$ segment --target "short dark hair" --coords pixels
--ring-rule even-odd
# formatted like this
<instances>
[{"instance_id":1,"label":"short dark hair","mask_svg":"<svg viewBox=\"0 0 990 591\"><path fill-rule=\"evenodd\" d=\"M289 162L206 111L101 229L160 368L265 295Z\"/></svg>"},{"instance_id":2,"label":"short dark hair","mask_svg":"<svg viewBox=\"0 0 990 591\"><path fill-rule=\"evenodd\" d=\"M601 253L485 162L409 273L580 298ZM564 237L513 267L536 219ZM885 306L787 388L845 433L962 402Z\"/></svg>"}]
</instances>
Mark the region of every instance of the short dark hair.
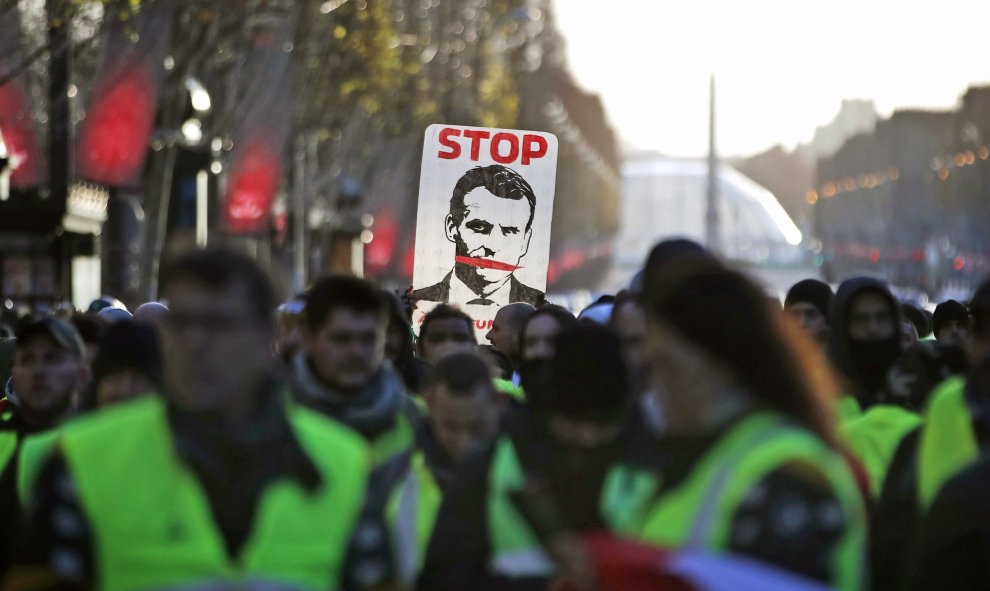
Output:
<instances>
[{"instance_id":1,"label":"short dark hair","mask_svg":"<svg viewBox=\"0 0 990 591\"><path fill-rule=\"evenodd\" d=\"M341 275L329 275L318 279L306 294L304 318L306 327L312 331L319 329L327 320L333 311L340 308L345 308L358 313L369 313L378 316L382 322L386 323L389 317L389 305L382 293L368 281L356 277Z\"/></svg>"},{"instance_id":2,"label":"short dark hair","mask_svg":"<svg viewBox=\"0 0 990 591\"><path fill-rule=\"evenodd\" d=\"M449 212L454 223L459 226L466 215L466 208L464 204L464 198L466 194L479 187L483 187L497 197L514 200L526 199L529 203L530 215L525 229L530 231L535 214L536 197L534 191L525 179L512 169L499 165L491 165L484 167L475 167L466 172L456 183L451 197Z\"/></svg>"},{"instance_id":3,"label":"short dark hair","mask_svg":"<svg viewBox=\"0 0 990 591\"><path fill-rule=\"evenodd\" d=\"M244 254L223 248L208 248L200 250L191 250L166 263L161 272L161 280L162 292L166 292L173 284L183 281L192 281L203 285L218 292L238 284L243 287L243 296L248 303L253 320L262 325L270 325L273 311L277 305L272 285L267 275L255 261Z\"/></svg>"},{"instance_id":4,"label":"short dark hair","mask_svg":"<svg viewBox=\"0 0 990 591\"><path fill-rule=\"evenodd\" d=\"M428 313L426 315L420 328L419 337L421 341L427 333L428 326L435 320L454 318L461 319L467 324L469 333L475 338L474 331L474 320L462 310L446 304L440 304Z\"/></svg>"},{"instance_id":5,"label":"short dark hair","mask_svg":"<svg viewBox=\"0 0 990 591\"><path fill-rule=\"evenodd\" d=\"M85 344L98 344L107 330L109 325L105 319L92 313L76 313L71 316L69 320L76 329Z\"/></svg>"},{"instance_id":6,"label":"short dark hair","mask_svg":"<svg viewBox=\"0 0 990 591\"><path fill-rule=\"evenodd\" d=\"M470 395L475 387L480 384L484 384L490 387L492 395L496 393L488 365L477 355L473 353L455 353L444 358L435 365L430 373L426 386L432 388L441 385L446 386L452 395Z\"/></svg>"}]
</instances>

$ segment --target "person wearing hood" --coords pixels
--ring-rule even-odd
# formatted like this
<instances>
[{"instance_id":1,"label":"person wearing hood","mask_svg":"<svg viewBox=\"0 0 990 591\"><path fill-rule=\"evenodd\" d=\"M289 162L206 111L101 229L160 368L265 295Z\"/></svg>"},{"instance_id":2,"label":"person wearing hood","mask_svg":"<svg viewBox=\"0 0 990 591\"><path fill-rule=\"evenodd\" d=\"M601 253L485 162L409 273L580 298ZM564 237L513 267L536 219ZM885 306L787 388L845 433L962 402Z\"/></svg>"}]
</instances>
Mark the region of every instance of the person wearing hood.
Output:
<instances>
[{"instance_id":1,"label":"person wearing hood","mask_svg":"<svg viewBox=\"0 0 990 591\"><path fill-rule=\"evenodd\" d=\"M829 323L834 296L831 288L827 283L814 279L807 279L794 284L787 293L784 302L784 311L803 327L817 343L823 347L827 344L829 329Z\"/></svg>"},{"instance_id":2,"label":"person wearing hood","mask_svg":"<svg viewBox=\"0 0 990 591\"><path fill-rule=\"evenodd\" d=\"M635 413L635 397L629 387L618 337L604 326L577 324L560 332L546 382L527 384L528 407L510 414L503 432L490 448L460 464L443 499L417 588L430 591L515 589L544 591L555 574L556 551L563 536L599 528L619 529L635 520L638 510L645 508L656 489L655 463L658 447L653 435Z\"/></svg>"},{"instance_id":3,"label":"person wearing hood","mask_svg":"<svg viewBox=\"0 0 990 591\"><path fill-rule=\"evenodd\" d=\"M358 278L343 276L328 276L318 279L306 295L305 310L300 349L293 359L293 395L298 402L343 423L361 434L372 447L374 464L378 465L413 446L415 427L421 418L413 400L408 396L402 378L385 356L386 333L389 319L388 304L382 293L368 282Z\"/></svg>"},{"instance_id":4,"label":"person wearing hood","mask_svg":"<svg viewBox=\"0 0 990 591\"><path fill-rule=\"evenodd\" d=\"M966 306L957 301L951 299L937 305L933 314L933 331L935 338L939 343L954 344L960 344L965 341L969 333L969 315Z\"/></svg>"},{"instance_id":5,"label":"person wearing hood","mask_svg":"<svg viewBox=\"0 0 990 591\"><path fill-rule=\"evenodd\" d=\"M827 344L827 357L846 380L847 394L839 402L839 416L841 423L854 418L874 404L886 382L887 374L902 352L900 305L882 280L865 277L856 277L844 281L838 288L833 307Z\"/></svg>"}]
</instances>

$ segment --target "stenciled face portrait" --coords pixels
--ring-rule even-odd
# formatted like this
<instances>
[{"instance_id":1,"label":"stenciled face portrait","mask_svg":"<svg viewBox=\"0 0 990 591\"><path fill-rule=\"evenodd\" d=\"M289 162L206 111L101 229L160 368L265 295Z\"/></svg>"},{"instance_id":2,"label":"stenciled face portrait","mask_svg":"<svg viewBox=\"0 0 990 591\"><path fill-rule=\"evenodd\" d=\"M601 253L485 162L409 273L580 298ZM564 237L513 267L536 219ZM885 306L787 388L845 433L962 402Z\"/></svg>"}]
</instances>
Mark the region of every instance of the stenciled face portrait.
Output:
<instances>
[{"instance_id":1,"label":"stenciled face portrait","mask_svg":"<svg viewBox=\"0 0 990 591\"><path fill-rule=\"evenodd\" d=\"M487 292L489 286L501 285L518 266L528 250L532 231L528 227L531 214L530 203L524 199L510 199L498 197L483 187L478 187L464 195L465 214L459 225L451 214L446 217L446 233L448 240L454 243L457 262L471 266L477 284L466 283L477 293Z\"/></svg>"}]
</instances>

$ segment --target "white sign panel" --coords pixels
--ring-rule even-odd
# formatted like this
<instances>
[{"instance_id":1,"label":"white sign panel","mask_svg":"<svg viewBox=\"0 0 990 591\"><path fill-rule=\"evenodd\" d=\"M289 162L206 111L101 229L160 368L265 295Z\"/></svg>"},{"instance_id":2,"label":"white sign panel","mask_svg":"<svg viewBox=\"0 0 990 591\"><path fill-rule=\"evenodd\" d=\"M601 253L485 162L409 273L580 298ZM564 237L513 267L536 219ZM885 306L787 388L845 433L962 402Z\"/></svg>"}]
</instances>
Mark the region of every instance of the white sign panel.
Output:
<instances>
[{"instance_id":1,"label":"white sign panel","mask_svg":"<svg viewBox=\"0 0 990 591\"><path fill-rule=\"evenodd\" d=\"M545 294L557 158L557 138L552 134L528 131L467 127L435 124L426 129L419 195L412 296L417 305L412 322L417 333L426 313L441 302L456 306L472 317L479 344L486 344L485 336L499 307L514 302L540 303Z\"/></svg>"}]
</instances>

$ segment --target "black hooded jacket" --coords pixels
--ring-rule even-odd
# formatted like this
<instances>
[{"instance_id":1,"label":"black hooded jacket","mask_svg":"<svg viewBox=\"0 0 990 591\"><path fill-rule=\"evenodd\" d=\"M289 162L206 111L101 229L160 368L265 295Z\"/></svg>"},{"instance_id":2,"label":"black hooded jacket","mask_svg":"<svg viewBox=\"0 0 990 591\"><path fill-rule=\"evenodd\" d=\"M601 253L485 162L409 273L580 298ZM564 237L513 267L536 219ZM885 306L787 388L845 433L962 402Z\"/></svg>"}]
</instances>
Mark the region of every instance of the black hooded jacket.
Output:
<instances>
[{"instance_id":1,"label":"black hooded jacket","mask_svg":"<svg viewBox=\"0 0 990 591\"><path fill-rule=\"evenodd\" d=\"M846 280L839 286L833 305L827 349L828 358L836 369L843 375L852 391L848 393L854 395L864 410L875 403L879 393L885 383L887 372L902 352L901 329L901 308L884 281L867 277L857 277ZM851 305L855 297L865 292L878 293L888 301L894 320L895 329L889 339L883 339L887 353L882 363L872 363L870 359L857 358L855 345L850 338L848 328L851 312Z\"/></svg>"}]
</instances>

